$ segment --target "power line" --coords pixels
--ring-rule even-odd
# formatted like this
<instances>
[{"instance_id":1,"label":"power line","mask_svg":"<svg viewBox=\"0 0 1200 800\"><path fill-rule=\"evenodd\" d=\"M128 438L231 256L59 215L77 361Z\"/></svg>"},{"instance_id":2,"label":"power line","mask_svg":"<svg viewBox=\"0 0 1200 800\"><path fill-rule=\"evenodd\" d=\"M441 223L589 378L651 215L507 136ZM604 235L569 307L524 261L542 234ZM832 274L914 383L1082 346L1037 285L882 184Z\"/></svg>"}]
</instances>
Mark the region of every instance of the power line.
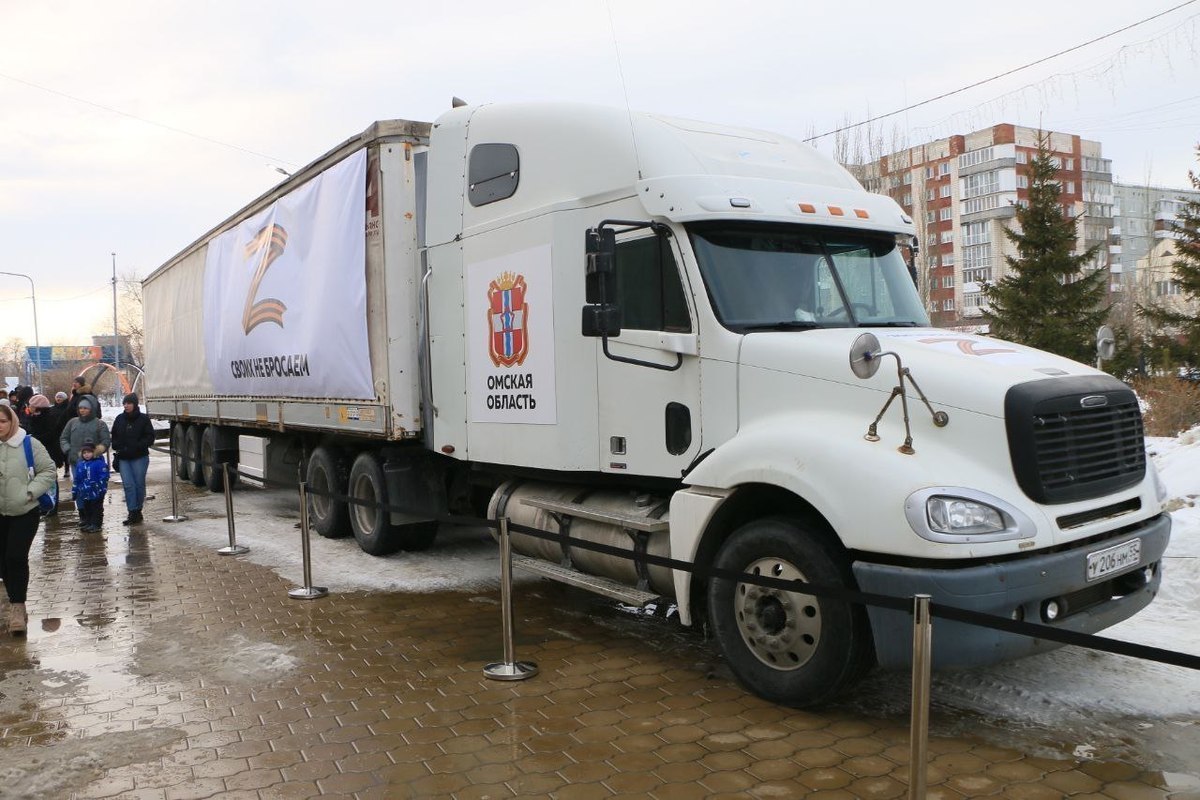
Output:
<instances>
[{"instance_id":1,"label":"power line","mask_svg":"<svg viewBox=\"0 0 1200 800\"><path fill-rule=\"evenodd\" d=\"M812 142L825 137L900 114L1000 79L1075 51L1147 23L1197 2L1197 0L1186 1L1166 10L1090 40L1047 56L970 84L884 114L869 118L860 122L844 126L804 139L805 142Z\"/></svg>"},{"instance_id":2,"label":"power line","mask_svg":"<svg viewBox=\"0 0 1200 800\"><path fill-rule=\"evenodd\" d=\"M1 72L0 77L45 92L82 104L179 134L262 158L295 166L296 163L278 157L252 150L220 140L126 112L119 109L82 98Z\"/></svg>"}]
</instances>

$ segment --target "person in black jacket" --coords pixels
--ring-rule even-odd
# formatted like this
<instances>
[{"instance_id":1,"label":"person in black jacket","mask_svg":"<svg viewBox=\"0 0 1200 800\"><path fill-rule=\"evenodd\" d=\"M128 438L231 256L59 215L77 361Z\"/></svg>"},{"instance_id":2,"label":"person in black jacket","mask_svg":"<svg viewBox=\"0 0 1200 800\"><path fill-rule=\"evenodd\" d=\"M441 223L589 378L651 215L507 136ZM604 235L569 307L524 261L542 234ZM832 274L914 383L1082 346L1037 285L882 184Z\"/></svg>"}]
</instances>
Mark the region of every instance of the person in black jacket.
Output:
<instances>
[{"instance_id":1,"label":"person in black jacket","mask_svg":"<svg viewBox=\"0 0 1200 800\"><path fill-rule=\"evenodd\" d=\"M137 394L131 393L124 397L122 414L118 415L112 424L111 437L114 465L121 474L128 515L122 524L129 525L143 522L142 508L146 495L146 477L149 459L149 448L154 444L155 434L149 417L140 411Z\"/></svg>"}]
</instances>

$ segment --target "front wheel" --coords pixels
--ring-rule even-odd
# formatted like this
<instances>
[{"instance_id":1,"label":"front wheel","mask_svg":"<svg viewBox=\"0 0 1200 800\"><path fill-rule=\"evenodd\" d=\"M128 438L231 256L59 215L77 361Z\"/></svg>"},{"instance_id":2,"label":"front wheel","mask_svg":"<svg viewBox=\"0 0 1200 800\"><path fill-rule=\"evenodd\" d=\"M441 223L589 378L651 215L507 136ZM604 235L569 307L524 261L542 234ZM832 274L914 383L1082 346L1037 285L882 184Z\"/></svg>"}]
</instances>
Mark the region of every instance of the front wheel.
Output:
<instances>
[{"instance_id":1,"label":"front wheel","mask_svg":"<svg viewBox=\"0 0 1200 800\"><path fill-rule=\"evenodd\" d=\"M828 702L862 678L874 662L869 623L864 608L845 602L715 577L708 584L709 617L717 641L735 675L749 689L766 700L794 707L810 707ZM735 531L720 549L714 565L720 569L786 580L798 580L821 586L846 587L852 584L848 567L838 550L808 526L784 519L768 519L751 522Z\"/></svg>"}]
</instances>

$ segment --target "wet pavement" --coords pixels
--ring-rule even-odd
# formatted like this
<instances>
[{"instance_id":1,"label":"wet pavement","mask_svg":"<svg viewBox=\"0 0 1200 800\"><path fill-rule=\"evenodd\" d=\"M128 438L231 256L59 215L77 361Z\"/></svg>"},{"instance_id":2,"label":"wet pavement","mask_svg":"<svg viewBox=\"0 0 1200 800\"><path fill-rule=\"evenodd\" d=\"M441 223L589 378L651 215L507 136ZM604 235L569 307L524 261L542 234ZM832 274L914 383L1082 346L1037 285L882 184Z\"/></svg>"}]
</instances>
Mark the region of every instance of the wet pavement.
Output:
<instances>
[{"instance_id":1,"label":"wet pavement","mask_svg":"<svg viewBox=\"0 0 1200 800\"><path fill-rule=\"evenodd\" d=\"M518 659L537 661L541 674L520 683L485 679L481 668L502 656L498 590L333 592L321 600L294 600L286 592L296 584L266 567L187 541L160 519L171 511L165 468L152 469L146 525L126 530L119 485L112 487L102 536L79 533L72 509L45 523L31 554L28 637L0 636L0 796L7 798L477 798L852 798L900 798L908 796L908 715L862 702L814 712L780 708L748 694L728 675L699 632L681 630L673 621L629 615L603 601L556 584L524 582L515 594ZM1200 798L1200 753L1187 770L1147 769L1139 758L1047 757L1047 748L1003 746L941 719L935 710L927 779L930 798ZM222 499L187 485L179 488L183 507L219 508ZM874 683L908 684L906 672L873 678ZM253 516L239 519L239 531L255 524Z\"/></svg>"}]
</instances>

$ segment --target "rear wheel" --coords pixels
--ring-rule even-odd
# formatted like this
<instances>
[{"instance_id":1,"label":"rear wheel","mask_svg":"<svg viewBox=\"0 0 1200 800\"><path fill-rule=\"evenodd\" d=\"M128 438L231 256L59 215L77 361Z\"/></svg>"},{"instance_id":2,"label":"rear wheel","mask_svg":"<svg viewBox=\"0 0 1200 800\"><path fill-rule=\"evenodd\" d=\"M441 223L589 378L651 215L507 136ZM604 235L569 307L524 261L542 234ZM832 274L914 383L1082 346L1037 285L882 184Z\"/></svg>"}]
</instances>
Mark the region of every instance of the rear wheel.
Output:
<instances>
[{"instance_id":1,"label":"rear wheel","mask_svg":"<svg viewBox=\"0 0 1200 800\"><path fill-rule=\"evenodd\" d=\"M200 452L201 458L202 485L206 486L213 492L224 492L224 472L222 463L217 463L220 452L218 446L218 439L219 429L215 426L210 425L205 428L201 436ZM231 487L236 486L238 482L237 463L234 461L229 463L229 478Z\"/></svg>"},{"instance_id":2,"label":"rear wheel","mask_svg":"<svg viewBox=\"0 0 1200 800\"><path fill-rule=\"evenodd\" d=\"M170 446L174 456L175 476L181 480L188 480L190 475L186 449L186 434L187 426L183 423L176 423L171 427Z\"/></svg>"},{"instance_id":3,"label":"rear wheel","mask_svg":"<svg viewBox=\"0 0 1200 800\"><path fill-rule=\"evenodd\" d=\"M829 701L861 679L874 663L869 624L865 609L850 603L714 577L708 587L709 614L717 642L738 679L756 694L770 701L795 707L815 706ZM720 549L715 564L719 569L831 587L851 586L849 568L839 551L810 527L790 520L768 519L751 522L736 530Z\"/></svg>"},{"instance_id":4,"label":"rear wheel","mask_svg":"<svg viewBox=\"0 0 1200 800\"><path fill-rule=\"evenodd\" d=\"M341 538L351 533L347 504L333 495L346 495L346 486L344 465L341 458L331 447L319 446L313 452L309 459L307 472L309 517L310 526L320 535L327 538Z\"/></svg>"},{"instance_id":5,"label":"rear wheel","mask_svg":"<svg viewBox=\"0 0 1200 800\"><path fill-rule=\"evenodd\" d=\"M202 439L205 426L197 424L190 424L187 429L185 436L185 448L188 476L193 485L198 487L205 486L204 472L202 462Z\"/></svg>"},{"instance_id":6,"label":"rear wheel","mask_svg":"<svg viewBox=\"0 0 1200 800\"><path fill-rule=\"evenodd\" d=\"M363 502L349 504L350 520L356 539L363 550L371 555L385 555L401 550L423 550L430 546L436 537L438 523L426 520L395 524L390 521L391 513L385 506L403 504L401 498L390 498L381 463L375 453L363 452L355 460L349 477L348 496Z\"/></svg>"}]
</instances>

